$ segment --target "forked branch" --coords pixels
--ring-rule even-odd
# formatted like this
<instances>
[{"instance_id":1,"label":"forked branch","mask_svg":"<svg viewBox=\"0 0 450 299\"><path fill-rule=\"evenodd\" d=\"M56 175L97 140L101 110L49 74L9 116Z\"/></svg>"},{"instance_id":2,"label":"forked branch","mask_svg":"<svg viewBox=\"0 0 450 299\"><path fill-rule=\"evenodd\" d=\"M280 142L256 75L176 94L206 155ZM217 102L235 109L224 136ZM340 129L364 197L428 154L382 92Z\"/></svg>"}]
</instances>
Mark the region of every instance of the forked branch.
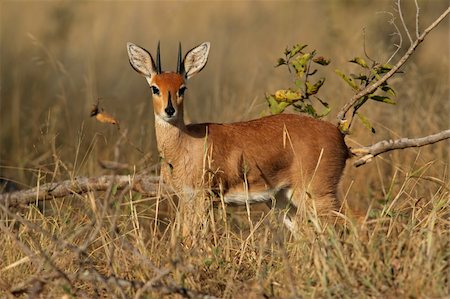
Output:
<instances>
[{"instance_id":1,"label":"forked branch","mask_svg":"<svg viewBox=\"0 0 450 299\"><path fill-rule=\"evenodd\" d=\"M429 27L425 29L423 33L413 42L407 51L393 67L391 70L381 77L381 79L361 90L350 99L341 109L337 115L339 125L342 125L345 120L346 115L349 110L359 101L359 99L372 93L398 71L414 52L420 43L422 43L426 36L450 13L450 5Z\"/></svg>"},{"instance_id":2,"label":"forked branch","mask_svg":"<svg viewBox=\"0 0 450 299\"><path fill-rule=\"evenodd\" d=\"M355 155L360 158L353 163L354 166L358 167L363 165L369 162L376 156L383 153L390 151L399 149L403 149L413 147L420 147L438 142L450 138L450 129L443 131L436 134L414 139L402 138L395 140L384 140L369 146L353 149L350 151Z\"/></svg>"}]
</instances>

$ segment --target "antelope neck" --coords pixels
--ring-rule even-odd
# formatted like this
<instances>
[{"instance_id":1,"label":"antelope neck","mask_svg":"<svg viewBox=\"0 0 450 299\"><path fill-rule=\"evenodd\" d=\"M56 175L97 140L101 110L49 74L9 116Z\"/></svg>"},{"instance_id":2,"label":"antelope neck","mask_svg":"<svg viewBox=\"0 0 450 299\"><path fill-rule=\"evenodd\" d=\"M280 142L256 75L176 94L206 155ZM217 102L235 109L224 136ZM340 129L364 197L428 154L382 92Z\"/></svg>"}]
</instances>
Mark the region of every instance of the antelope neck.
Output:
<instances>
[{"instance_id":1,"label":"antelope neck","mask_svg":"<svg viewBox=\"0 0 450 299\"><path fill-rule=\"evenodd\" d=\"M156 137L158 150L163 159L170 161L177 158L177 155L182 152L181 148L184 146L186 138L190 138L186 132L186 127L182 118L173 123L169 123L163 120L157 116L155 116L155 123Z\"/></svg>"}]
</instances>

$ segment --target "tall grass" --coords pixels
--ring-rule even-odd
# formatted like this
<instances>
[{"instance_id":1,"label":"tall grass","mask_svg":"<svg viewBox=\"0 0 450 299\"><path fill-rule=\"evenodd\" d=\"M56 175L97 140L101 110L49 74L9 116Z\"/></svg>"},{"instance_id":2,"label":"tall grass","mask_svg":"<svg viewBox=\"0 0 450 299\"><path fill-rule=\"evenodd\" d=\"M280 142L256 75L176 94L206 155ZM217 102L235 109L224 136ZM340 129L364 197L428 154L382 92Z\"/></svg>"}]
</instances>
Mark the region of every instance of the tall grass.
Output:
<instances>
[{"instance_id":1,"label":"tall grass","mask_svg":"<svg viewBox=\"0 0 450 299\"><path fill-rule=\"evenodd\" d=\"M334 227L325 225L311 213L301 227L298 238L294 240L273 214L264 207L253 208L249 219L245 210L224 206L210 198L198 197L195 202L176 201L164 195L148 199L130 191L79 195L22 208L18 214L0 210L0 295L28 279L43 279L43 296L134 296L141 291L128 285L120 288L118 280L101 281L108 276L142 283L152 281L141 294L158 297L165 293L181 293L188 290L227 298L252 297L438 297L448 295L449 223L448 143L444 142L423 149L392 152L359 169L347 168L342 188L349 205L367 215L362 224L356 224L350 219ZM131 2L1 2L0 85L0 175L26 187L81 175L100 175L109 171L99 167L98 160L118 160L131 165L129 173L142 170L158 162L153 127L153 116L147 84L128 66L125 43L131 41L150 49L161 39L163 69L174 69L177 42L181 40L185 50L207 39L213 44L207 68L189 84L186 110L191 121L235 121L257 117L265 107L264 94L290 85L290 75L272 67L286 46L299 42L307 43L332 60L332 65L322 73L328 79L322 91L334 110L327 120L333 121L337 110L352 93L333 72L335 68L349 70L348 59L363 55L362 27L366 28L366 42L369 54L381 60L390 56L394 49L387 16L376 11L392 10L390 1L303 1L299 2ZM449 19L430 35L395 81L398 105L393 107L372 103L362 110L376 128L378 133L372 135L362 126L357 125L348 145L367 144L386 138L426 135L449 127ZM89 118L89 111L99 96L103 107L120 120L121 131ZM449 4L445 1L419 1L421 8L421 24L426 25ZM413 24L413 1L404 3L408 23ZM126 129L127 139L120 138Z\"/></svg>"},{"instance_id":2,"label":"tall grass","mask_svg":"<svg viewBox=\"0 0 450 299\"><path fill-rule=\"evenodd\" d=\"M142 198L137 194L129 192L102 195L90 194L46 203L45 212L33 206L28 207L18 216L3 209L1 226L2 285L6 290L32 278L28 285L35 285L41 278L44 285L42 295L56 297L66 294L78 297L103 295L132 297L138 292L154 297L173 292L195 292L228 298L298 297L439 297L448 294L448 235L449 199L448 184L441 183L441 188L429 197L419 199L413 195L420 184L425 184L426 168L420 173L396 178L391 184L400 184L400 191L391 193L385 204L371 209L362 224L357 224L348 219L335 226L325 225L311 211L301 224L296 240L290 236L272 211L253 214L249 223L244 211L233 212L208 198L199 197L194 201L181 201L178 205L166 197ZM136 288L120 283L119 279L142 282ZM66 280L57 271L63 272L70 277ZM148 281L146 290L140 288Z\"/></svg>"}]
</instances>

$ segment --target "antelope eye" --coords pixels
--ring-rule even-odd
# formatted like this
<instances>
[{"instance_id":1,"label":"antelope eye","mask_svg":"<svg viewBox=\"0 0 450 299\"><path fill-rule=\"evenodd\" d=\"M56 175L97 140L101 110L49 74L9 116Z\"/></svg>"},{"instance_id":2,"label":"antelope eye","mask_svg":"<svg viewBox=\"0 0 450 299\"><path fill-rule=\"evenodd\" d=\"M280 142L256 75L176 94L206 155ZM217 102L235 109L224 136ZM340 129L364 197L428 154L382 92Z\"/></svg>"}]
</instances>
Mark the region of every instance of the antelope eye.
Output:
<instances>
[{"instance_id":1,"label":"antelope eye","mask_svg":"<svg viewBox=\"0 0 450 299\"><path fill-rule=\"evenodd\" d=\"M155 86L151 86L152 92L153 94L157 95L161 94L160 93L159 89Z\"/></svg>"},{"instance_id":2,"label":"antelope eye","mask_svg":"<svg viewBox=\"0 0 450 299\"><path fill-rule=\"evenodd\" d=\"M184 86L180 88L178 92L178 96L182 97L182 95L183 97L186 90L188 88Z\"/></svg>"}]
</instances>

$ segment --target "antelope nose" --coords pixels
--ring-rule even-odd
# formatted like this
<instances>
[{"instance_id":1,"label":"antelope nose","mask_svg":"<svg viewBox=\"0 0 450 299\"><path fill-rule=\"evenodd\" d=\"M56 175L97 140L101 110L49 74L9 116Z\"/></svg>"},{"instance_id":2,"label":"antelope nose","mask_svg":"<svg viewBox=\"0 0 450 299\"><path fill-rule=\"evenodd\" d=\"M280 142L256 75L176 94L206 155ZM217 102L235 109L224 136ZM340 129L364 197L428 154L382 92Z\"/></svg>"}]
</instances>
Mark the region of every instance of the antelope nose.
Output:
<instances>
[{"instance_id":1,"label":"antelope nose","mask_svg":"<svg viewBox=\"0 0 450 299\"><path fill-rule=\"evenodd\" d=\"M166 114L170 117L174 115L175 111L175 110L171 104L170 106L166 107L165 110Z\"/></svg>"},{"instance_id":2,"label":"antelope nose","mask_svg":"<svg viewBox=\"0 0 450 299\"><path fill-rule=\"evenodd\" d=\"M172 101L171 93L169 90L168 95L168 103L166 108L165 109L166 114L170 117L172 117L174 115L175 111L174 106L173 108Z\"/></svg>"}]
</instances>

